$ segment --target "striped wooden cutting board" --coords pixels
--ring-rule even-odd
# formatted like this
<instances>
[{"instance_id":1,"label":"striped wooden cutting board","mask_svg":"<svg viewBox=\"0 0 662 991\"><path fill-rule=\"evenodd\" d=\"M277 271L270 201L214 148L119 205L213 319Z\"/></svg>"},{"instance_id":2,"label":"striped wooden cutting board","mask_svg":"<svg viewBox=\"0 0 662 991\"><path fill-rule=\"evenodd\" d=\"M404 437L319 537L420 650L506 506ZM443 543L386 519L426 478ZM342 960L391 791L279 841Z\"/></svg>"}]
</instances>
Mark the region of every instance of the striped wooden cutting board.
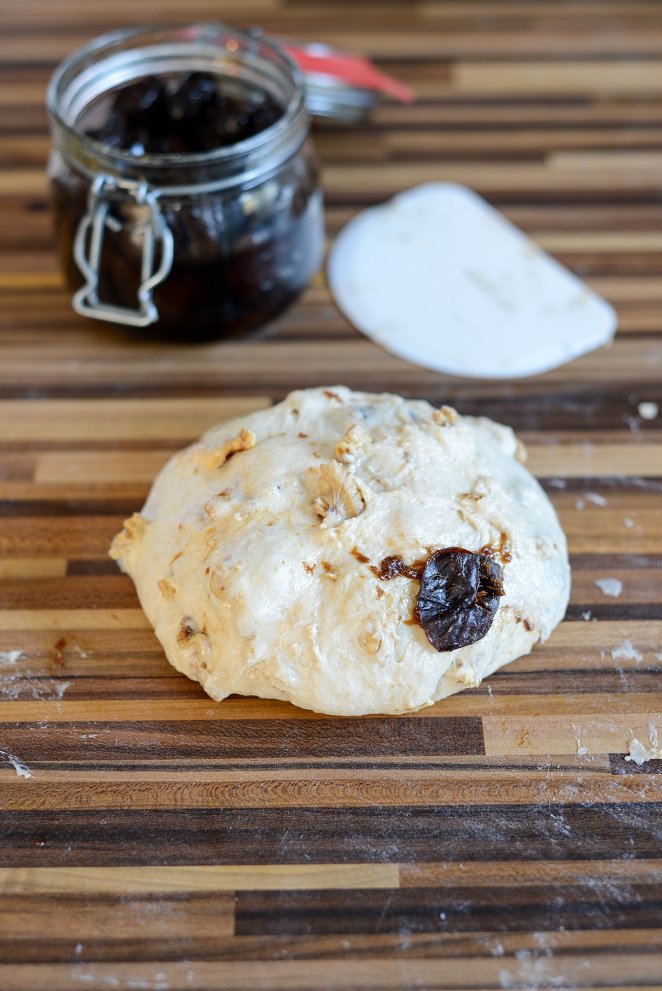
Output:
<instances>
[{"instance_id":1,"label":"striped wooden cutting board","mask_svg":"<svg viewBox=\"0 0 662 991\"><path fill-rule=\"evenodd\" d=\"M321 276L288 313L256 339L191 348L138 343L122 331L77 319L60 287L51 245L44 164L48 149L42 89L55 63L81 41L113 25L182 19L176 0L106 4L98 0L5 0L0 15L4 44L0 59L0 665L0 988L9 991L240 989L505 989L662 987L662 762L625 762L630 742L662 730L662 419L640 403L662 403L662 6L654 0L456 0L409 3L302 0L189 0L184 17L215 18L358 48L414 87L421 98L414 107L384 106L364 131L326 127L315 135L324 168L330 236L359 208L427 178L470 184L616 305L621 325L614 345L539 378L512 383L455 380L400 362L356 334L333 307ZM395 390L508 422L520 432L569 537L574 579L569 615L549 642L475 688L408 718L332 719L273 702L234 698L217 705L167 665L128 580L107 557L107 544L125 516L140 507L155 472L172 452L224 417L263 407L295 387L338 382L357 388Z\"/></svg>"}]
</instances>

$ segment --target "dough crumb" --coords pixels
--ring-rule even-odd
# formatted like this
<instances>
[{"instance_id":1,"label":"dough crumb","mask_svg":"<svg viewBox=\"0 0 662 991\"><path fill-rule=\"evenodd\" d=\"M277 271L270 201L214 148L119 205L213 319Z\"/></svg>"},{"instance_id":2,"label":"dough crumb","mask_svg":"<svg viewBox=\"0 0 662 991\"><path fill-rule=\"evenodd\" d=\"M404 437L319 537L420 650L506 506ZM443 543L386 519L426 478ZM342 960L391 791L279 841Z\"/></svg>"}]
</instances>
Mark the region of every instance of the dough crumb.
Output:
<instances>
[{"instance_id":1,"label":"dough crumb","mask_svg":"<svg viewBox=\"0 0 662 991\"><path fill-rule=\"evenodd\" d=\"M443 405L438 409L433 411L432 418L437 425L444 427L454 425L459 419L459 415L455 409L447 405Z\"/></svg>"},{"instance_id":2,"label":"dough crumb","mask_svg":"<svg viewBox=\"0 0 662 991\"><path fill-rule=\"evenodd\" d=\"M198 461L210 470L220 468L235 454L253 448L256 443L256 435L252 430L242 429L237 435L222 444L218 447L211 450L204 448L200 448L198 454Z\"/></svg>"},{"instance_id":3,"label":"dough crumb","mask_svg":"<svg viewBox=\"0 0 662 991\"><path fill-rule=\"evenodd\" d=\"M176 595L176 589L170 578L164 578L159 580L157 584L160 591L164 599L171 601L175 599Z\"/></svg>"},{"instance_id":4,"label":"dough crumb","mask_svg":"<svg viewBox=\"0 0 662 991\"><path fill-rule=\"evenodd\" d=\"M22 650L18 649L6 651L0 652L0 667L2 667L16 663L23 655Z\"/></svg>"},{"instance_id":5,"label":"dough crumb","mask_svg":"<svg viewBox=\"0 0 662 991\"><path fill-rule=\"evenodd\" d=\"M611 597L619 597L623 590L623 582L616 578L610 577L609 578L599 579L595 581L595 585L602 591L604 595Z\"/></svg>"},{"instance_id":6,"label":"dough crumb","mask_svg":"<svg viewBox=\"0 0 662 991\"><path fill-rule=\"evenodd\" d=\"M372 439L367 430L357 424L348 429L336 446L336 457L340 462L347 463L351 463L366 453L372 444Z\"/></svg>"},{"instance_id":7,"label":"dough crumb","mask_svg":"<svg viewBox=\"0 0 662 991\"><path fill-rule=\"evenodd\" d=\"M5 750L0 750L0 757L4 757L10 766L14 769L17 776L27 779L32 778L33 773L23 761L15 755Z\"/></svg>"},{"instance_id":8,"label":"dough crumb","mask_svg":"<svg viewBox=\"0 0 662 991\"><path fill-rule=\"evenodd\" d=\"M637 411L640 418L646 420L653 420L659 415L659 406L656 402L648 401L639 403Z\"/></svg>"},{"instance_id":9,"label":"dough crumb","mask_svg":"<svg viewBox=\"0 0 662 991\"><path fill-rule=\"evenodd\" d=\"M572 727L575 732L576 752L578 756L584 756L588 754L588 748L582 744L581 739L581 729L573 724Z\"/></svg>"},{"instance_id":10,"label":"dough crumb","mask_svg":"<svg viewBox=\"0 0 662 991\"><path fill-rule=\"evenodd\" d=\"M637 738L633 738L628 744L629 748L629 753L625 756L625 760L641 766L649 760L662 760L662 747L660 746L658 733L655 727L650 727L649 732L649 747L644 746Z\"/></svg>"},{"instance_id":11,"label":"dough crumb","mask_svg":"<svg viewBox=\"0 0 662 991\"><path fill-rule=\"evenodd\" d=\"M146 519L139 513L134 513L131 517L124 521L123 529L114 539L111 545L109 552L110 557L117 560L123 557L130 548L132 544L140 539L144 534L147 524Z\"/></svg>"}]
</instances>

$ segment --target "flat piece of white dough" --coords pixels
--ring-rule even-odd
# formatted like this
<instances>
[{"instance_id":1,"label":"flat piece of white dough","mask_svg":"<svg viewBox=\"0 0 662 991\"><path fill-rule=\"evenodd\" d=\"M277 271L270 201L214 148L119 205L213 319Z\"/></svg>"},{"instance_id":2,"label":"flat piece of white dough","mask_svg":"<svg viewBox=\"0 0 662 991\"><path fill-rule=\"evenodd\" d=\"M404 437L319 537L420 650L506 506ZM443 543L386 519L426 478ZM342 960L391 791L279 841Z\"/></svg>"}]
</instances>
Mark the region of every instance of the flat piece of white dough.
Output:
<instances>
[{"instance_id":1,"label":"flat piece of white dough","mask_svg":"<svg viewBox=\"0 0 662 991\"><path fill-rule=\"evenodd\" d=\"M396 355L427 368L456 375L484 378L518 377L543 373L611 341L618 322L613 308L470 189L452 183L429 183L401 193L388 202L360 213L347 224L335 241L328 263L328 283L339 307L358 329Z\"/></svg>"}]
</instances>

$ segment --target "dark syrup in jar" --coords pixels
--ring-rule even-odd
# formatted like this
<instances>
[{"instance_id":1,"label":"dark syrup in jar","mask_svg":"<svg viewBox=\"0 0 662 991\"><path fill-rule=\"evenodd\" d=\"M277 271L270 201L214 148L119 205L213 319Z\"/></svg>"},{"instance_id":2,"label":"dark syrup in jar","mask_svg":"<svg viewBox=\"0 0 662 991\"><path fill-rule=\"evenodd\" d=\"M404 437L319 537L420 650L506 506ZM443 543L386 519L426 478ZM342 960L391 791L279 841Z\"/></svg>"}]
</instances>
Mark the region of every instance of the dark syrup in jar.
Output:
<instances>
[{"instance_id":1,"label":"dark syrup in jar","mask_svg":"<svg viewBox=\"0 0 662 991\"><path fill-rule=\"evenodd\" d=\"M283 117L284 108L267 92L238 80L200 72L146 76L106 92L88 105L76 123L78 133L126 155L134 164L144 157L159 158L161 184L191 186L191 192L159 198L160 208L174 239L174 258L170 274L152 292L159 320L142 331L145 335L190 340L209 340L239 334L265 323L288 306L312 277L321 259L323 236L318 171L309 141L263 180L221 191L196 191L183 157L229 148L268 129ZM99 300L117 306L135 309L140 282L141 228L149 218L148 209L128 196L117 195L111 203L99 271ZM72 255L78 225L86 212L90 180L72 166L53 175L53 194L61 259L69 287L75 292L84 282Z\"/></svg>"}]
</instances>

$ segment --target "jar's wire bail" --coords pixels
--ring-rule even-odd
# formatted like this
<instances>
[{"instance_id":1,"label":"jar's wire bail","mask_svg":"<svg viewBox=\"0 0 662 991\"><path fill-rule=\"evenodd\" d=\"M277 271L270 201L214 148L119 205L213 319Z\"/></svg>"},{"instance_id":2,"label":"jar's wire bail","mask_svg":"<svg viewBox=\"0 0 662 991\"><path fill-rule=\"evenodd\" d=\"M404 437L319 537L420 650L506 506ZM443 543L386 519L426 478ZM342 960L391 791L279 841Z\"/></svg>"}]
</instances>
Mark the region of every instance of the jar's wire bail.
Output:
<instances>
[{"instance_id":1,"label":"jar's wire bail","mask_svg":"<svg viewBox=\"0 0 662 991\"><path fill-rule=\"evenodd\" d=\"M167 277L172 266L174 250L173 235L160 209L156 192L144 181L135 184L121 183L122 192L131 196L138 205L147 208L149 214L141 227L142 246L140 284L137 294L138 306L134 309L102 302L99 297L99 284L104 236L107 229L117 234L122 228L122 222L110 212L111 202L110 197L120 189L119 183L107 175L98 175L90 187L87 210L78 226L73 248L75 261L86 281L84 286L73 295L72 306L79 314L121 324L139 327L149 326L158 320L159 314L152 297L153 289ZM154 271L157 246L160 250L159 266Z\"/></svg>"}]
</instances>

